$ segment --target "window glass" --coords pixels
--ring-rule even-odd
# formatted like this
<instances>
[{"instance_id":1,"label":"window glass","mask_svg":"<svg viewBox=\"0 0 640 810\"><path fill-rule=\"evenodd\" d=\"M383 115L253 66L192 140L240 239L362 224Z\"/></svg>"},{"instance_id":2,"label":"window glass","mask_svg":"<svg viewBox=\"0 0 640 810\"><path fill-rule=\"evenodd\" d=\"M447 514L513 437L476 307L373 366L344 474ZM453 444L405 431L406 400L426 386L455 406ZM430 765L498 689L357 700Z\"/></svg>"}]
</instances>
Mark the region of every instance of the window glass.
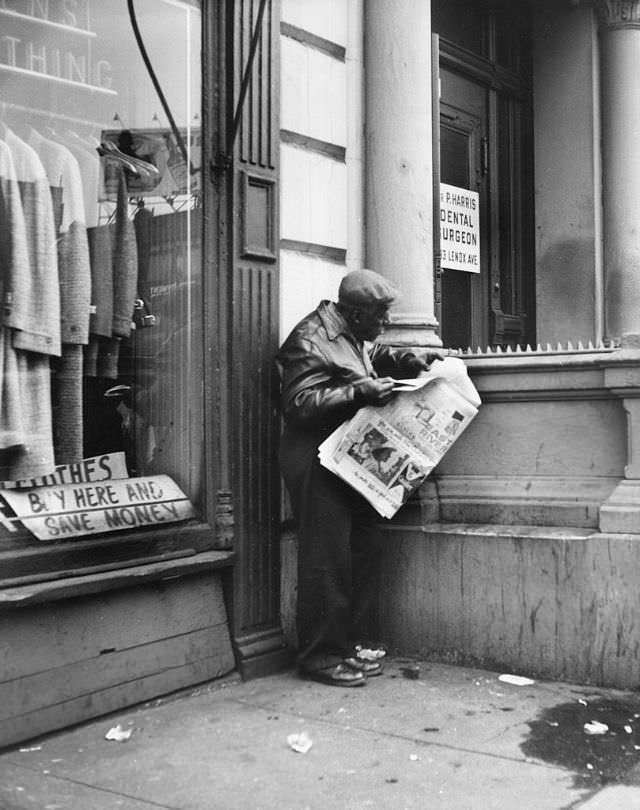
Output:
<instances>
[{"instance_id":1,"label":"window glass","mask_svg":"<svg viewBox=\"0 0 640 810\"><path fill-rule=\"evenodd\" d=\"M497 64L509 70L522 75L528 70L528 56L531 47L530 40L530 26L531 10L526 2L509 3L498 5L495 12L495 60Z\"/></svg>"},{"instance_id":2,"label":"window glass","mask_svg":"<svg viewBox=\"0 0 640 810\"><path fill-rule=\"evenodd\" d=\"M435 0L432 6L432 29L442 38L514 72L521 72L524 67L525 44L528 40L527 36L530 13L526 0L455 0Z\"/></svg>"},{"instance_id":3,"label":"window glass","mask_svg":"<svg viewBox=\"0 0 640 810\"><path fill-rule=\"evenodd\" d=\"M487 38L487 13L482 4L470 2L466 0L437 0L432 7L432 25L434 32L438 33L440 37L458 45L481 56L488 57Z\"/></svg>"},{"instance_id":4,"label":"window glass","mask_svg":"<svg viewBox=\"0 0 640 810\"><path fill-rule=\"evenodd\" d=\"M2 393L0 414L0 477L6 481L50 474L55 466L109 453L124 453L129 476L168 474L197 506L199 501L203 442L203 363L201 271L201 24L199 3L182 0L121 0L0 0L0 209L3 315L0 342ZM145 49L158 87L142 55Z\"/></svg>"}]
</instances>

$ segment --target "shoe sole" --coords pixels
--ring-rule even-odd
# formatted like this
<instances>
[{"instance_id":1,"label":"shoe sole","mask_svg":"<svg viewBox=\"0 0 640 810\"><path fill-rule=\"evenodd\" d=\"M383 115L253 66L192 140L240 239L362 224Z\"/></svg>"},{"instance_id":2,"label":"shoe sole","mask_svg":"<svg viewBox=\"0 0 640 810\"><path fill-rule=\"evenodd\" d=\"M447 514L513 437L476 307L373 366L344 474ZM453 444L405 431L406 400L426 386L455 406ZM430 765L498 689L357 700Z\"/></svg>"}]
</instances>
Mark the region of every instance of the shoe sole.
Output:
<instances>
[{"instance_id":1,"label":"shoe sole","mask_svg":"<svg viewBox=\"0 0 640 810\"><path fill-rule=\"evenodd\" d=\"M364 673L359 672L363 676L347 679L343 679L337 678L328 673L324 673L320 671L302 672L299 676L306 680L311 680L326 685L350 688L365 686L367 679ZM356 674L355 669L353 674Z\"/></svg>"}]
</instances>

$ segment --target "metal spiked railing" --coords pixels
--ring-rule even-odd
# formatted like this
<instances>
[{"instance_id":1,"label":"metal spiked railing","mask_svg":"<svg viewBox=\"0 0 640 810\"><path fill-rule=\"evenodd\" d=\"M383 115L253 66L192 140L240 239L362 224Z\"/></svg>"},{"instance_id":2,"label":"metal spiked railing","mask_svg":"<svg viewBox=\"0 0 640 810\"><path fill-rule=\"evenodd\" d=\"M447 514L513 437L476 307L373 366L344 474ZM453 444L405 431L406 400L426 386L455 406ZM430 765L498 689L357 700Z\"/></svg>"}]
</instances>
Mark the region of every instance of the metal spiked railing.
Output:
<instances>
[{"instance_id":1,"label":"metal spiked railing","mask_svg":"<svg viewBox=\"0 0 640 810\"><path fill-rule=\"evenodd\" d=\"M450 354L467 357L476 357L522 355L571 355L613 351L620 347L617 341L602 340L595 343L591 341L577 341L574 345L573 341L567 341L566 344L558 343L555 346L549 343L542 344L538 343L534 348L531 344L513 346L509 345L503 346L499 345L483 348L478 346L475 350L469 346L465 349L449 350Z\"/></svg>"}]
</instances>

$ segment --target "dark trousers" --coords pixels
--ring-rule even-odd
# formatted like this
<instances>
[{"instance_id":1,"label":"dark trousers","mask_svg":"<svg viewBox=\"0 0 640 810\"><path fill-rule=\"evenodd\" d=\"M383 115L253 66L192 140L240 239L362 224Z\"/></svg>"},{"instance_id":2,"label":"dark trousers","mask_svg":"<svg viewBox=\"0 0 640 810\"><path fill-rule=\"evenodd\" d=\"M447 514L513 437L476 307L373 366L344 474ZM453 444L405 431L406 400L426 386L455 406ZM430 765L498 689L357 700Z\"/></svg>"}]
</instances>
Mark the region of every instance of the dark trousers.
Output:
<instances>
[{"instance_id":1,"label":"dark trousers","mask_svg":"<svg viewBox=\"0 0 640 810\"><path fill-rule=\"evenodd\" d=\"M335 475L322 467L317 458L317 446L323 437L287 428L283 437L280 456L283 475L289 493L298 531L298 573L297 626L300 667L312 669L330 665L352 655L354 642L376 634L375 618L379 581L379 561L381 546L379 517L368 502Z\"/></svg>"}]
</instances>

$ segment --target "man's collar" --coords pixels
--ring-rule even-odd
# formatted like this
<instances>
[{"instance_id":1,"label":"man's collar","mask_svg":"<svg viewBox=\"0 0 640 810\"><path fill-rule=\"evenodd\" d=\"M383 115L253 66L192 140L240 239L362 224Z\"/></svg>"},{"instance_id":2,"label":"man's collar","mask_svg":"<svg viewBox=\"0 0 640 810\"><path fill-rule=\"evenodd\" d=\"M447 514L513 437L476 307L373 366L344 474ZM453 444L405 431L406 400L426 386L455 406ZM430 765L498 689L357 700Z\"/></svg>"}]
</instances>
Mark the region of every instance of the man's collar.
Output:
<instances>
[{"instance_id":1,"label":"man's collar","mask_svg":"<svg viewBox=\"0 0 640 810\"><path fill-rule=\"evenodd\" d=\"M318 313L320 318L327 333L329 340L333 341L343 334L352 340L357 342L346 320L334 302L326 300L323 300L318 307Z\"/></svg>"}]
</instances>

